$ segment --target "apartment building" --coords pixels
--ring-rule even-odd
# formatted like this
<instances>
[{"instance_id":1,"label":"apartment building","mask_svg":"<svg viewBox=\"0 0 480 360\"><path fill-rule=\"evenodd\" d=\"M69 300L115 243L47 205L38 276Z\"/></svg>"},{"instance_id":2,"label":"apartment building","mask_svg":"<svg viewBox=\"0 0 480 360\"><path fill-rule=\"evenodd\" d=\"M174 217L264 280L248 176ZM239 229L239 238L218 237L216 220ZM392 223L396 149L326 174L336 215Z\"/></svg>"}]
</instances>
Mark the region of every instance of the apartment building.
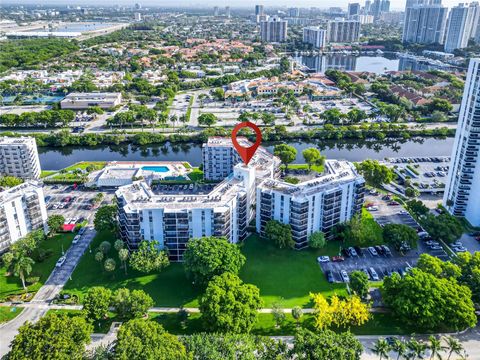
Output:
<instances>
[{"instance_id":1,"label":"apartment building","mask_svg":"<svg viewBox=\"0 0 480 360\"><path fill-rule=\"evenodd\" d=\"M357 172L353 164L345 161L330 160L325 162L325 175L295 185L274 179L265 179L257 188L256 201L256 230L263 236L266 224L270 220L274 220L291 225L296 250L308 247L308 236L314 232L321 231L329 235L331 228L337 224L351 219L353 215L361 211L364 198L365 181Z\"/></svg>"},{"instance_id":2,"label":"apartment building","mask_svg":"<svg viewBox=\"0 0 480 360\"><path fill-rule=\"evenodd\" d=\"M93 106L98 106L103 109L107 109L121 104L122 98L121 93L69 93L60 103L62 109L69 109L78 110L87 109Z\"/></svg>"},{"instance_id":3,"label":"apartment building","mask_svg":"<svg viewBox=\"0 0 480 360\"><path fill-rule=\"evenodd\" d=\"M466 48L471 35L477 10L477 6L468 6L462 3L452 8L449 15L444 48L445 52L452 52L456 49Z\"/></svg>"},{"instance_id":4,"label":"apartment building","mask_svg":"<svg viewBox=\"0 0 480 360\"><path fill-rule=\"evenodd\" d=\"M130 185L119 188L116 193L121 238L125 241L129 249L136 249L142 240L159 240L161 249L167 249L171 261L182 261L184 251L189 239L207 236L226 237L232 244L243 240L247 234L247 226L254 217L255 190L255 168L238 164L231 175L217 186L209 194L176 195L156 193L144 182L138 181Z\"/></svg>"},{"instance_id":5,"label":"apartment building","mask_svg":"<svg viewBox=\"0 0 480 360\"><path fill-rule=\"evenodd\" d=\"M242 163L242 160L233 146L231 138L219 137L210 137L207 142L202 146L203 168L204 176L205 180L221 181L232 174L234 168L237 164ZM270 153L264 148L259 146L255 154L249 164L249 166L255 167L257 177L262 178L271 177L275 177L279 169L281 163L280 159ZM244 147L249 147L253 145L249 140L243 137L236 137L239 144Z\"/></svg>"},{"instance_id":6,"label":"apartment building","mask_svg":"<svg viewBox=\"0 0 480 360\"><path fill-rule=\"evenodd\" d=\"M461 105L459 115L458 124L451 159L448 178L445 189L443 202L445 207L452 215L465 217L473 226L480 226L480 160L479 156L480 144L480 58L472 58L470 61Z\"/></svg>"},{"instance_id":7,"label":"apartment building","mask_svg":"<svg viewBox=\"0 0 480 360\"><path fill-rule=\"evenodd\" d=\"M0 253L6 252L11 245L19 239L25 237L30 231L41 229L47 232L47 215L42 184L36 181L29 181L4 191L0 193Z\"/></svg>"},{"instance_id":8,"label":"apartment building","mask_svg":"<svg viewBox=\"0 0 480 360\"><path fill-rule=\"evenodd\" d=\"M360 22L355 20L336 20L327 22L327 33L326 37L328 42L339 43L347 43L356 42L359 40L360 32Z\"/></svg>"},{"instance_id":9,"label":"apartment building","mask_svg":"<svg viewBox=\"0 0 480 360\"><path fill-rule=\"evenodd\" d=\"M404 25L402 38L402 42L422 44L430 44L434 43L443 44L447 18L448 8L447 8L435 3L435 5L416 5L406 8Z\"/></svg>"},{"instance_id":10,"label":"apartment building","mask_svg":"<svg viewBox=\"0 0 480 360\"><path fill-rule=\"evenodd\" d=\"M24 179L40 179L41 169L35 138L31 137L22 137L18 138L8 137L0 137L0 174L18 177Z\"/></svg>"},{"instance_id":11,"label":"apartment building","mask_svg":"<svg viewBox=\"0 0 480 360\"><path fill-rule=\"evenodd\" d=\"M280 43L285 42L287 38L287 21L281 19L281 18L274 16L265 21L260 21L260 34L261 40L265 42Z\"/></svg>"},{"instance_id":12,"label":"apartment building","mask_svg":"<svg viewBox=\"0 0 480 360\"><path fill-rule=\"evenodd\" d=\"M326 39L327 34L326 30L319 28L321 27L315 26L309 26L311 27L307 27L303 28L303 42L306 43L310 44L315 48L320 49L324 48L327 44L327 37Z\"/></svg>"}]
</instances>

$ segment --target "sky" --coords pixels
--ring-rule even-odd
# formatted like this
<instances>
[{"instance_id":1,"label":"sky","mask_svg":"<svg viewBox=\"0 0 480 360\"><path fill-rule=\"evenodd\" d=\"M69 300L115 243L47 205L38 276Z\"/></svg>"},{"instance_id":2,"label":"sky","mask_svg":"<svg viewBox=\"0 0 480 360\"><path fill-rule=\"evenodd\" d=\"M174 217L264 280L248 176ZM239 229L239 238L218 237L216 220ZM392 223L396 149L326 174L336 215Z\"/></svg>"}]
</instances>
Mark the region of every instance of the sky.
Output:
<instances>
[{"instance_id":1,"label":"sky","mask_svg":"<svg viewBox=\"0 0 480 360\"><path fill-rule=\"evenodd\" d=\"M218 6L223 7L228 5L232 7L252 7L256 4L262 4L266 7L270 6L301 7L309 7L313 6L321 8L327 8L333 6L339 6L346 9L348 2L359 2L363 5L365 1L361 0L304 0L300 1L296 0L208 0L177 0L173 2L170 0L104 0L101 5L108 4L114 5L133 6L137 1L144 6L171 6L175 3L175 6L186 6L199 7ZM11 4L47 4L94 5L99 5L95 0L4 0L0 0L0 6L3 2ZM391 0L391 10L403 10L405 6L405 0ZM451 7L457 5L462 0L443 0L442 3L446 6ZM468 3L468 1L463 2Z\"/></svg>"}]
</instances>

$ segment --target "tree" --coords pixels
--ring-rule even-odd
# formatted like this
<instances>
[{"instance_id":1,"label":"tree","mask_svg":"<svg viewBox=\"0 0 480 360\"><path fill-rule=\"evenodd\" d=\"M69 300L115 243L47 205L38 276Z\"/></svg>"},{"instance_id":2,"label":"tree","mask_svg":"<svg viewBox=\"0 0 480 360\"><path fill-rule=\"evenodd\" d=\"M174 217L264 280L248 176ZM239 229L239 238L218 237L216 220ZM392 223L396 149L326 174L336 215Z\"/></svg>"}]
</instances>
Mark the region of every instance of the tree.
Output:
<instances>
[{"instance_id":1,"label":"tree","mask_svg":"<svg viewBox=\"0 0 480 360\"><path fill-rule=\"evenodd\" d=\"M326 245L326 241L324 233L320 231L316 231L316 232L311 233L308 239L308 242L309 246L315 249L319 249L324 247Z\"/></svg>"},{"instance_id":2,"label":"tree","mask_svg":"<svg viewBox=\"0 0 480 360\"><path fill-rule=\"evenodd\" d=\"M115 251L116 249L118 253L121 249L125 248L124 247L124 243L123 240L119 239L115 241L114 245Z\"/></svg>"},{"instance_id":3,"label":"tree","mask_svg":"<svg viewBox=\"0 0 480 360\"><path fill-rule=\"evenodd\" d=\"M98 262L102 262L104 258L104 253L100 251L97 251L95 255L95 260Z\"/></svg>"},{"instance_id":4,"label":"tree","mask_svg":"<svg viewBox=\"0 0 480 360\"><path fill-rule=\"evenodd\" d=\"M309 171L310 171L312 166L315 165L323 165L325 159L326 158L321 155L319 150L315 148L310 148L303 150L302 154L306 163L308 164Z\"/></svg>"},{"instance_id":5,"label":"tree","mask_svg":"<svg viewBox=\"0 0 480 360\"><path fill-rule=\"evenodd\" d=\"M284 323L286 319L286 315L282 308L280 308L278 304L274 303L272 307L272 314L275 322L275 326L278 328L279 327Z\"/></svg>"},{"instance_id":6,"label":"tree","mask_svg":"<svg viewBox=\"0 0 480 360\"><path fill-rule=\"evenodd\" d=\"M441 360L442 358L440 354L442 352L446 349L445 348L442 344L442 341L433 335L429 335L429 343L428 348L431 352L430 360L432 360L435 358Z\"/></svg>"},{"instance_id":7,"label":"tree","mask_svg":"<svg viewBox=\"0 0 480 360\"><path fill-rule=\"evenodd\" d=\"M429 213L429 209L425 206L421 200L417 200L413 199L407 202L407 206L409 210L418 216L422 216L427 214Z\"/></svg>"},{"instance_id":8,"label":"tree","mask_svg":"<svg viewBox=\"0 0 480 360\"><path fill-rule=\"evenodd\" d=\"M416 339L412 338L407 343L407 347L409 351L409 353L408 354L410 358L415 359L420 358L418 359L423 359L423 356L427 348L427 345L422 342L417 341Z\"/></svg>"},{"instance_id":9,"label":"tree","mask_svg":"<svg viewBox=\"0 0 480 360\"><path fill-rule=\"evenodd\" d=\"M369 287L369 279L367 275L362 271L353 271L350 275L350 287L356 294L362 298L364 298L367 296Z\"/></svg>"},{"instance_id":10,"label":"tree","mask_svg":"<svg viewBox=\"0 0 480 360\"><path fill-rule=\"evenodd\" d=\"M27 292L27 288L25 282L25 275L28 275L27 276L31 273L33 264L35 263L33 259L27 256L22 255L17 258L13 260L13 270L14 274L20 278L22 283L23 289Z\"/></svg>"},{"instance_id":11,"label":"tree","mask_svg":"<svg viewBox=\"0 0 480 360\"><path fill-rule=\"evenodd\" d=\"M425 253L421 254L417 263L417 268L425 272L433 275L438 278L451 278L458 279L462 274L461 268L457 265L449 261L443 261L438 258Z\"/></svg>"},{"instance_id":12,"label":"tree","mask_svg":"<svg viewBox=\"0 0 480 360\"><path fill-rule=\"evenodd\" d=\"M385 241L393 246L396 250L400 250L404 245L408 245L412 248L416 248L419 237L417 233L414 229L409 226L402 224L386 224L383 228L383 237Z\"/></svg>"},{"instance_id":13,"label":"tree","mask_svg":"<svg viewBox=\"0 0 480 360\"><path fill-rule=\"evenodd\" d=\"M88 324L84 318L79 316L72 317L62 314L48 314L35 323L27 322L19 328L19 333L16 335L11 344L11 349L7 356L7 360L39 359L43 359L47 357L59 359L82 359L85 349L85 345L90 342L90 335L93 329L92 325Z\"/></svg>"},{"instance_id":14,"label":"tree","mask_svg":"<svg viewBox=\"0 0 480 360\"><path fill-rule=\"evenodd\" d=\"M116 229L117 223L117 218L116 220L117 213L117 209L115 205L106 205L99 208L96 213L94 219L94 224L95 230L100 231L112 231Z\"/></svg>"},{"instance_id":15,"label":"tree","mask_svg":"<svg viewBox=\"0 0 480 360\"><path fill-rule=\"evenodd\" d=\"M451 336L446 336L444 339L445 341L448 354L447 360L450 360L452 354L460 355L463 350L463 345L455 338Z\"/></svg>"},{"instance_id":16,"label":"tree","mask_svg":"<svg viewBox=\"0 0 480 360\"><path fill-rule=\"evenodd\" d=\"M125 271L125 275L127 275L127 260L129 256L129 252L128 249L123 248L118 251L118 255L123 267Z\"/></svg>"},{"instance_id":17,"label":"tree","mask_svg":"<svg viewBox=\"0 0 480 360\"><path fill-rule=\"evenodd\" d=\"M131 291L126 288L120 288L115 291L112 298L112 304L117 312L121 318L136 318L141 317L147 313L148 309L152 307L154 303L151 297L146 293L142 290L135 290Z\"/></svg>"},{"instance_id":18,"label":"tree","mask_svg":"<svg viewBox=\"0 0 480 360\"><path fill-rule=\"evenodd\" d=\"M314 333L306 329L301 328L296 331L292 353L296 359L301 360L359 360L363 351L363 347L357 338L351 332L337 333L330 330L323 330L317 333Z\"/></svg>"},{"instance_id":19,"label":"tree","mask_svg":"<svg viewBox=\"0 0 480 360\"><path fill-rule=\"evenodd\" d=\"M86 314L86 318L95 321L102 319L107 314L109 305L111 300L112 294L111 290L103 287L93 287L89 288L83 302L83 310Z\"/></svg>"},{"instance_id":20,"label":"tree","mask_svg":"<svg viewBox=\"0 0 480 360\"><path fill-rule=\"evenodd\" d=\"M461 330L476 325L476 318L473 303L471 299L472 293L468 287L458 284L455 279L439 278L414 267L403 279L397 273L385 278L382 287L382 293L385 303L392 308L394 314L407 324L422 330L434 330L442 326L456 330Z\"/></svg>"},{"instance_id":21,"label":"tree","mask_svg":"<svg viewBox=\"0 0 480 360\"><path fill-rule=\"evenodd\" d=\"M292 316L295 320L297 324L297 328L299 323L299 322L301 318L303 315L303 311L301 307L297 306L296 306L292 309L291 314L292 312Z\"/></svg>"},{"instance_id":22,"label":"tree","mask_svg":"<svg viewBox=\"0 0 480 360\"><path fill-rule=\"evenodd\" d=\"M391 348L387 341L383 338L379 338L375 343L373 348L371 348L371 351L375 354L379 356L379 360L386 359L388 359L388 354L391 350Z\"/></svg>"},{"instance_id":23,"label":"tree","mask_svg":"<svg viewBox=\"0 0 480 360\"><path fill-rule=\"evenodd\" d=\"M425 229L429 234L432 238L443 241L447 243L451 243L455 241L462 235L463 231L463 227L460 221L455 217L447 213L444 213L437 216L430 214L426 215L423 221L423 225Z\"/></svg>"},{"instance_id":24,"label":"tree","mask_svg":"<svg viewBox=\"0 0 480 360\"><path fill-rule=\"evenodd\" d=\"M246 259L236 244L230 243L224 238L208 237L193 239L189 240L184 255L184 266L188 277L192 279L197 285L204 286L215 276L227 272L237 275L240 269L244 264Z\"/></svg>"},{"instance_id":25,"label":"tree","mask_svg":"<svg viewBox=\"0 0 480 360\"><path fill-rule=\"evenodd\" d=\"M217 331L239 333L248 333L257 319L257 311L262 305L259 290L256 286L249 284L244 284L237 275L226 272L220 275L213 277L209 283L204 294L200 300L200 309L202 316L202 320L210 330Z\"/></svg>"},{"instance_id":26,"label":"tree","mask_svg":"<svg viewBox=\"0 0 480 360\"><path fill-rule=\"evenodd\" d=\"M289 224L283 224L278 221L274 220L269 220L266 225L265 230L265 234L266 238L273 242L277 247L282 248L293 248L295 244L294 240L293 240L291 232L291 228Z\"/></svg>"},{"instance_id":27,"label":"tree","mask_svg":"<svg viewBox=\"0 0 480 360\"><path fill-rule=\"evenodd\" d=\"M369 305L362 302L360 297L354 295L341 301L337 295L333 295L330 301L330 305L332 309L333 315L333 324L339 327L345 327L351 325L358 326L362 325L367 322L370 318Z\"/></svg>"},{"instance_id":28,"label":"tree","mask_svg":"<svg viewBox=\"0 0 480 360\"><path fill-rule=\"evenodd\" d=\"M48 218L47 223L49 230L49 235L51 235L57 232L65 222L65 218L61 215L50 215Z\"/></svg>"},{"instance_id":29,"label":"tree","mask_svg":"<svg viewBox=\"0 0 480 360\"><path fill-rule=\"evenodd\" d=\"M169 265L168 255L164 251L156 249L159 243L158 241L149 241L143 240L136 251L132 252L129 262L131 267L135 270L140 272L147 273L154 271L159 271Z\"/></svg>"},{"instance_id":30,"label":"tree","mask_svg":"<svg viewBox=\"0 0 480 360\"><path fill-rule=\"evenodd\" d=\"M120 359L124 360L131 359L149 359L168 360L172 359L185 360L190 359L184 346L177 337L166 332L161 325L153 321L147 321L140 319L133 319L123 324L119 329L117 339L114 350L115 359Z\"/></svg>"},{"instance_id":31,"label":"tree","mask_svg":"<svg viewBox=\"0 0 480 360\"><path fill-rule=\"evenodd\" d=\"M111 247L111 243L108 241L102 241L102 242L99 246L99 251L100 251L105 255L110 251Z\"/></svg>"},{"instance_id":32,"label":"tree","mask_svg":"<svg viewBox=\"0 0 480 360\"><path fill-rule=\"evenodd\" d=\"M113 272L114 271L116 267L116 263L114 259L110 258L107 258L104 263L104 267L105 271L109 272Z\"/></svg>"},{"instance_id":33,"label":"tree","mask_svg":"<svg viewBox=\"0 0 480 360\"><path fill-rule=\"evenodd\" d=\"M381 164L376 160L369 159L355 164L358 170L363 176L368 184L375 187L379 187L383 184L387 184L391 182L395 177L395 173L390 169L386 166Z\"/></svg>"},{"instance_id":34,"label":"tree","mask_svg":"<svg viewBox=\"0 0 480 360\"><path fill-rule=\"evenodd\" d=\"M461 270L461 275L459 279L460 283L467 286L471 289L472 293L472 298L474 302L480 302L480 252L476 252L472 254L468 252L457 254L457 256L453 260L454 265L457 265Z\"/></svg>"},{"instance_id":35,"label":"tree","mask_svg":"<svg viewBox=\"0 0 480 360\"><path fill-rule=\"evenodd\" d=\"M210 127L216 123L217 122L217 118L214 114L210 113L202 113L198 118L198 122L200 125L204 125L208 127Z\"/></svg>"},{"instance_id":36,"label":"tree","mask_svg":"<svg viewBox=\"0 0 480 360\"><path fill-rule=\"evenodd\" d=\"M328 329L326 328L330 327L333 321L333 310L326 299L322 294L318 293L310 293L310 297L313 302L314 314L314 325L316 329L321 330Z\"/></svg>"},{"instance_id":37,"label":"tree","mask_svg":"<svg viewBox=\"0 0 480 360\"><path fill-rule=\"evenodd\" d=\"M295 147L285 144L279 144L274 146L274 155L280 158L281 162L285 165L286 169L288 169L288 164L294 161L296 157L297 153L297 151Z\"/></svg>"},{"instance_id":38,"label":"tree","mask_svg":"<svg viewBox=\"0 0 480 360\"><path fill-rule=\"evenodd\" d=\"M0 187L9 188L22 184L24 182L23 179L15 177L16 176L1 176L0 179Z\"/></svg>"},{"instance_id":39,"label":"tree","mask_svg":"<svg viewBox=\"0 0 480 360\"><path fill-rule=\"evenodd\" d=\"M397 360L406 355L407 351L407 346L405 342L405 341L395 338L392 345L391 344L392 351L396 352L397 354Z\"/></svg>"}]
</instances>

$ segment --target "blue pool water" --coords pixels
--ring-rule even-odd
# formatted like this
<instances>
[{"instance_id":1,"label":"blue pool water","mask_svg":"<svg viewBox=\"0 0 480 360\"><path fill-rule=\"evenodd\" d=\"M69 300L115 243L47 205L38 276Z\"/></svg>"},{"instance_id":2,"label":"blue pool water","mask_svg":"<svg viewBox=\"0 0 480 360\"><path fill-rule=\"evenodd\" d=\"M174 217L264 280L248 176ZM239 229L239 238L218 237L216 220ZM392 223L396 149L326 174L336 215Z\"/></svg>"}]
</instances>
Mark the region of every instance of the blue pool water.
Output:
<instances>
[{"instance_id":1,"label":"blue pool water","mask_svg":"<svg viewBox=\"0 0 480 360\"><path fill-rule=\"evenodd\" d=\"M169 168L166 166L144 166L143 165L142 170L148 171L152 171L155 172L164 173L169 171Z\"/></svg>"}]
</instances>

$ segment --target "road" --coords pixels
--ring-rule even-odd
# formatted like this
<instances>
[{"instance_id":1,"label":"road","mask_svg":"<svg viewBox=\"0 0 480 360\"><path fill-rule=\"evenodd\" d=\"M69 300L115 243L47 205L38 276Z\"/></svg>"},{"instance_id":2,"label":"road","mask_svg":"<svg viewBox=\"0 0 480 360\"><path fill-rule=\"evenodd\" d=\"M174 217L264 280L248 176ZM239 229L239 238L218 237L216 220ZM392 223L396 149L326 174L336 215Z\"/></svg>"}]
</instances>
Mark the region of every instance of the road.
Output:
<instances>
[{"instance_id":1,"label":"road","mask_svg":"<svg viewBox=\"0 0 480 360\"><path fill-rule=\"evenodd\" d=\"M78 243L72 245L67 251L65 255L66 259L65 263L59 268L55 268L45 283L36 294L29 305L25 307L20 315L8 322L0 325L0 358L4 356L9 350L9 345L18 332L19 327L27 321L33 322L37 321L46 314L49 309L48 303L52 300L59 294L63 287L70 277L84 252L88 248L96 233L93 228L88 228Z\"/></svg>"}]
</instances>

